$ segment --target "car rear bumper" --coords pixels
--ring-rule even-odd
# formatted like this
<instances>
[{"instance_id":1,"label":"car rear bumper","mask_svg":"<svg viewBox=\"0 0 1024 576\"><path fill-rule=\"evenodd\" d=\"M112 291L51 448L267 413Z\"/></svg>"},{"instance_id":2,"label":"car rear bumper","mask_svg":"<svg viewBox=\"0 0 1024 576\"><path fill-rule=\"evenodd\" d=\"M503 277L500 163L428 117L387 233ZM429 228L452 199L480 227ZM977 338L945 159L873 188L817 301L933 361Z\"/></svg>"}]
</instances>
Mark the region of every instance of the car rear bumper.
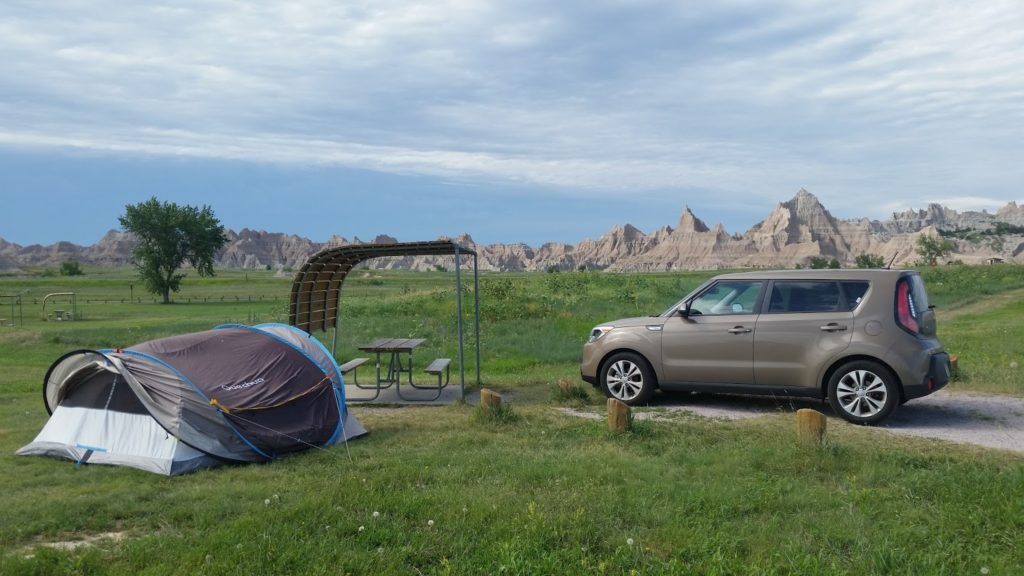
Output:
<instances>
[{"instance_id":1,"label":"car rear bumper","mask_svg":"<svg viewBox=\"0 0 1024 576\"><path fill-rule=\"evenodd\" d=\"M931 355L928 373L919 384L904 386L904 394L906 400L922 397L930 394L944 387L949 381L951 373L951 369L949 355L944 352Z\"/></svg>"}]
</instances>

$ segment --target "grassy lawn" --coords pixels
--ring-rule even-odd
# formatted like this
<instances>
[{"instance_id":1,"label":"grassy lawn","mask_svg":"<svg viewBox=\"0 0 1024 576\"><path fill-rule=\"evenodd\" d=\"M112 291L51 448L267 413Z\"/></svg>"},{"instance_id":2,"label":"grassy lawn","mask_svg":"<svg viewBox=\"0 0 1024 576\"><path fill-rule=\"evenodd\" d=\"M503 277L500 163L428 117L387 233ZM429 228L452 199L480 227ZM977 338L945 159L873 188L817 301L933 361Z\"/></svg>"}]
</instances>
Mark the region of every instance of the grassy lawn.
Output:
<instances>
[{"instance_id":1,"label":"grassy lawn","mask_svg":"<svg viewBox=\"0 0 1024 576\"><path fill-rule=\"evenodd\" d=\"M830 420L828 443L818 450L796 444L792 414L778 413L747 421L725 423L678 413L668 421L640 421L630 434L609 434L603 422L565 417L553 397L560 377L577 382L579 347L590 327L604 319L660 312L711 274L484 274L480 280L483 383L512 397L510 417L489 420L474 406L394 408L353 407L370 436L326 450L315 450L264 465L230 466L169 479L135 470L14 456L12 452L32 439L46 419L39 388L49 363L73 348L121 346L232 322L285 321L290 280L265 272L222 271L215 279L188 278L174 305L127 303L130 270L89 270L82 278L0 278L0 294L20 293L28 303L51 292L76 291L80 321L44 322L40 304L25 304L25 326L0 327L0 495L0 574L659 574L1011 574L1024 572L1024 459L1017 455L902 437ZM1024 395L1020 342L1024 342L1024 269L995 267L947 267L922 272L939 313L940 338L960 357L961 373L951 390ZM353 357L356 345L380 336L415 336L429 339L420 357L455 356L455 299L451 273L358 271L344 286L338 357ZM572 402L598 408L601 399L591 391ZM72 550L49 545L96 539Z\"/></svg>"}]
</instances>

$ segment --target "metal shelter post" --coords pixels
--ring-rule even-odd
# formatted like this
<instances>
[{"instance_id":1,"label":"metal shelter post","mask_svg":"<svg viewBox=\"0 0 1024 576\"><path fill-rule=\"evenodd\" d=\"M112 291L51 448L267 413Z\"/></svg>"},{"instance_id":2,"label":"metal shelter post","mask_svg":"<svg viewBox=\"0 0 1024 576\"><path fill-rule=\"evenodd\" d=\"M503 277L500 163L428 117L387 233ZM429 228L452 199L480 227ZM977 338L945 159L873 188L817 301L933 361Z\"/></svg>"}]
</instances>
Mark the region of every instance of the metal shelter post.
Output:
<instances>
[{"instance_id":1,"label":"metal shelter post","mask_svg":"<svg viewBox=\"0 0 1024 576\"><path fill-rule=\"evenodd\" d=\"M462 302L461 293L461 261L459 248L457 244L454 251L455 259L456 285L456 298L457 312L459 368L460 372L460 393L464 399L465 393L464 365L463 332Z\"/></svg>"},{"instance_id":2,"label":"metal shelter post","mask_svg":"<svg viewBox=\"0 0 1024 576\"><path fill-rule=\"evenodd\" d=\"M473 260L474 266L474 307L475 329L476 351L476 382L478 386L481 384L481 370L480 363L481 353L480 334L479 311L479 292L478 269L478 255L474 252Z\"/></svg>"}]
</instances>

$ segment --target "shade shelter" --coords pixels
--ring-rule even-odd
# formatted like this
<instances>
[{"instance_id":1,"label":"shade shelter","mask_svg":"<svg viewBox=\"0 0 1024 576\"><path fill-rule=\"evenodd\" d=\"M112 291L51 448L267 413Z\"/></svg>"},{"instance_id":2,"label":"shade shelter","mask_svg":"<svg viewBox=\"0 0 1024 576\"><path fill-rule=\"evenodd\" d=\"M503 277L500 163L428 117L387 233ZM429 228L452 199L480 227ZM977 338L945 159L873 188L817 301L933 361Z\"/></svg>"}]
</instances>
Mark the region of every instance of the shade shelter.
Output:
<instances>
[{"instance_id":1,"label":"shade shelter","mask_svg":"<svg viewBox=\"0 0 1024 576\"><path fill-rule=\"evenodd\" d=\"M463 255L470 255L473 259L475 354L476 358L476 382L480 384L479 289L477 252L450 240L424 242L348 245L324 249L310 257L298 272L293 282L290 300L289 321L291 325L311 333L316 330L326 331L333 327L332 353L337 347L338 321L342 285L350 271L359 264L367 260L384 257L453 255L455 262L455 288L457 315L459 372L460 386L464 395L465 376L464 363L464 327L462 311L462 289L461 267Z\"/></svg>"}]
</instances>

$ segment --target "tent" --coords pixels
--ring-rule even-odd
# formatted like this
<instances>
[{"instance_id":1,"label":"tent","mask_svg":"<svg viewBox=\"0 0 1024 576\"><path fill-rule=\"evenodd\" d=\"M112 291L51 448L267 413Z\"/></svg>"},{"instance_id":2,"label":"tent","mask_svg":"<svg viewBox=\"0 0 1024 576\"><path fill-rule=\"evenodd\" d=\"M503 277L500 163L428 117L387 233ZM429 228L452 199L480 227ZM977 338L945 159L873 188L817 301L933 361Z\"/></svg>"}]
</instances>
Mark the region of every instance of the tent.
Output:
<instances>
[{"instance_id":1,"label":"tent","mask_svg":"<svg viewBox=\"0 0 1024 576\"><path fill-rule=\"evenodd\" d=\"M306 332L284 324L262 324L257 326L225 325L207 331L149 341L121 350L78 350L64 355L51 366L44 380L44 402L50 418L34 441L17 451L22 455L47 455L75 461L130 466L165 475L175 475L228 462L262 462L308 448L326 446L367 433L346 409L341 369L324 346Z\"/></svg>"}]
</instances>

